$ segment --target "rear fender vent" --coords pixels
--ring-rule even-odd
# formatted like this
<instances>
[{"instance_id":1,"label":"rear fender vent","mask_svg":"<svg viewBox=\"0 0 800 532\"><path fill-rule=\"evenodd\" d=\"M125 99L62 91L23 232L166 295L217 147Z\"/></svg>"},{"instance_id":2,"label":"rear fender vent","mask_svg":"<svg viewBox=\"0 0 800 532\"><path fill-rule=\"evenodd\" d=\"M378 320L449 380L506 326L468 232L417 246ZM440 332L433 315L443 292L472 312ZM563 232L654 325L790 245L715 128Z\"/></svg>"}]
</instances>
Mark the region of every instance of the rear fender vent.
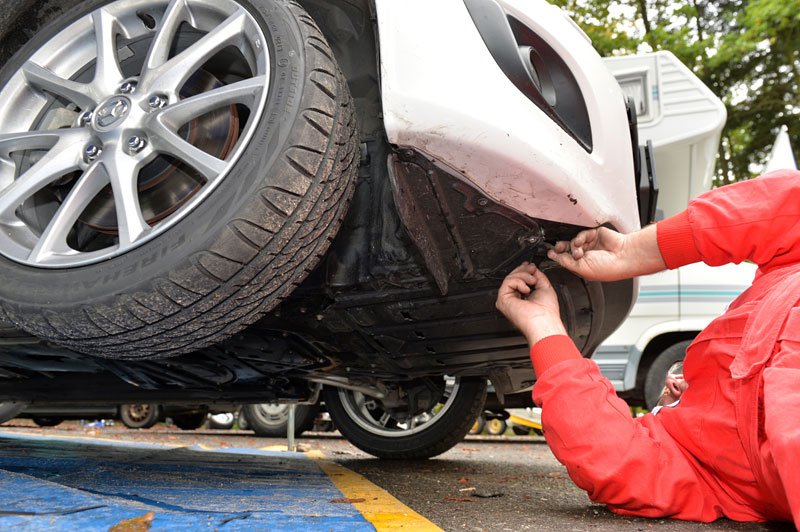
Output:
<instances>
[{"instance_id":1,"label":"rear fender vent","mask_svg":"<svg viewBox=\"0 0 800 532\"><path fill-rule=\"evenodd\" d=\"M536 33L517 19L505 13L501 6L493 0L463 0L480 34L493 58L507 77L523 94L543 111L587 151L591 152L593 148L591 125L584 97L576 80L569 67L556 51Z\"/></svg>"}]
</instances>

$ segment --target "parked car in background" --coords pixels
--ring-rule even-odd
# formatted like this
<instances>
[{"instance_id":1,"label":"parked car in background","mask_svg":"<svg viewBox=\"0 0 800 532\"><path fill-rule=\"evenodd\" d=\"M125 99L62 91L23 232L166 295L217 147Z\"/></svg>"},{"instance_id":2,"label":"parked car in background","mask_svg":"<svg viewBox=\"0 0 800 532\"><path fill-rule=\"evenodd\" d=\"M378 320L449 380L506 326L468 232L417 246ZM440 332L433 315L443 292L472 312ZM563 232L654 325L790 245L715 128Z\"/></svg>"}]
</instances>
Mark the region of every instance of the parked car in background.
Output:
<instances>
[{"instance_id":1,"label":"parked car in background","mask_svg":"<svg viewBox=\"0 0 800 532\"><path fill-rule=\"evenodd\" d=\"M67 420L120 420L127 428L142 429L150 428L157 423L170 419L173 425L183 430L194 430L202 427L211 416L226 413L217 409L212 413L207 406L189 405L165 405L141 403L137 404L107 405L94 405L59 403L29 405L15 417L30 419L40 427L54 427ZM220 419L219 425L223 424Z\"/></svg>"},{"instance_id":2,"label":"parked car in background","mask_svg":"<svg viewBox=\"0 0 800 532\"><path fill-rule=\"evenodd\" d=\"M625 319L637 292L636 281L586 282L546 260L546 245L603 223L627 233L653 218L654 196L651 157L637 140L634 110L583 32L557 8L541 0L229 0L65 0L31 12L26 4L8 3L0 27L0 318L0 398L10 405L54 401L115 404L310 401L320 393L340 432L364 451L385 458L422 458L439 454L459 442L483 407L487 377L504 397L534 383L526 342L493 307L500 279L524 259L539 264L555 283L568 332L586 357Z\"/></svg>"},{"instance_id":3,"label":"parked car in background","mask_svg":"<svg viewBox=\"0 0 800 532\"><path fill-rule=\"evenodd\" d=\"M248 404L241 407L239 427L246 430L252 430L257 436L266 437L286 437L288 433L289 419L289 411L292 405L283 403L265 403L261 404ZM318 418L325 413L327 418L331 419L320 404L309 405L299 404L295 406L294 436L299 436L307 431L313 430L318 422ZM320 424L324 420L319 420Z\"/></svg>"}]
</instances>

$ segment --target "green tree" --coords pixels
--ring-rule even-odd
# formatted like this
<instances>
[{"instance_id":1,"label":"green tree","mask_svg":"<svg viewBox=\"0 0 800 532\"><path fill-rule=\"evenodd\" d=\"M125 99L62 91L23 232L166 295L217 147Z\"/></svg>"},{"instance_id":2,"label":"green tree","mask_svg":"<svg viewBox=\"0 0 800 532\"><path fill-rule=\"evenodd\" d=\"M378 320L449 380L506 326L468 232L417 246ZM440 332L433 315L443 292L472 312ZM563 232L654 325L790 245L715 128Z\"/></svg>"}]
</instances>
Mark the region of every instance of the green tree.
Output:
<instances>
[{"instance_id":1,"label":"green tree","mask_svg":"<svg viewBox=\"0 0 800 532\"><path fill-rule=\"evenodd\" d=\"M728 90L723 98L728 108L729 117L724 134L727 141L717 178L720 184L730 180L735 176L742 178L751 176L753 170L767 159L778 128L782 123L788 126L790 138L799 139L800 132L800 0L752 0L739 12L736 31L722 36L719 53L711 59L712 68ZM795 141L795 151L799 144Z\"/></svg>"},{"instance_id":2,"label":"green tree","mask_svg":"<svg viewBox=\"0 0 800 532\"><path fill-rule=\"evenodd\" d=\"M566 11L589 36L596 50L603 56L616 55L635 52L640 45L641 39L629 28L631 9L625 9L622 3L616 0L549 0L554 4Z\"/></svg>"},{"instance_id":3,"label":"green tree","mask_svg":"<svg viewBox=\"0 0 800 532\"><path fill-rule=\"evenodd\" d=\"M751 177L766 160L779 127L785 123L793 140L800 137L800 0L554 0L586 31L601 55L616 55L641 51L670 50L697 75L727 104L728 118L720 147L715 185Z\"/></svg>"}]
</instances>

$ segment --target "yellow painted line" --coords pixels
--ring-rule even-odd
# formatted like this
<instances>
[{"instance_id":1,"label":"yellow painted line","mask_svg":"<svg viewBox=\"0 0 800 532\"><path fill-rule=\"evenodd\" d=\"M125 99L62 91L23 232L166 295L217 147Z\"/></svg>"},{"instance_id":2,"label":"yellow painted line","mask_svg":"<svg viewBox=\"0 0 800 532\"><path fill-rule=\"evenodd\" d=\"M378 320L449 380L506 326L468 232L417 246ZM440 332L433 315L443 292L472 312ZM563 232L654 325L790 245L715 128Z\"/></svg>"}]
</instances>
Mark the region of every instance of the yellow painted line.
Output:
<instances>
[{"instance_id":1,"label":"yellow painted line","mask_svg":"<svg viewBox=\"0 0 800 532\"><path fill-rule=\"evenodd\" d=\"M542 425L533 421L520 417L514 415L510 415L508 420L515 424L525 426L536 429L540 430L542 429Z\"/></svg>"},{"instance_id":2,"label":"yellow painted line","mask_svg":"<svg viewBox=\"0 0 800 532\"><path fill-rule=\"evenodd\" d=\"M353 506L361 513L363 517L375 527L378 532L402 529L427 532L443 532L440 528L401 502L386 491L372 483L362 476L344 467L324 459L325 455L319 451L310 451L305 454L309 457L316 460L318 465L328 476L337 488L349 499L363 499L363 502L352 502Z\"/></svg>"},{"instance_id":3,"label":"yellow painted line","mask_svg":"<svg viewBox=\"0 0 800 532\"><path fill-rule=\"evenodd\" d=\"M284 445L272 445L264 447L259 448L258 450L262 451L279 452L288 452L288 449L286 444L282 444Z\"/></svg>"}]
</instances>

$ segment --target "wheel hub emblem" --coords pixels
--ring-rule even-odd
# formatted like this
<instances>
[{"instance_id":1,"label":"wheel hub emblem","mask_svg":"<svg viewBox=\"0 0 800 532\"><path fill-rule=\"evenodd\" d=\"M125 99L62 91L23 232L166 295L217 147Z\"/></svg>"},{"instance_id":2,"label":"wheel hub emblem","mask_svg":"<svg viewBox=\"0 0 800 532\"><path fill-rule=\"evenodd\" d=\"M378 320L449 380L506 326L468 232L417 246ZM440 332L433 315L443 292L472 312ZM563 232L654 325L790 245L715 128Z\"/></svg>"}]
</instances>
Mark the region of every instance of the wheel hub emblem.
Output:
<instances>
[{"instance_id":1,"label":"wheel hub emblem","mask_svg":"<svg viewBox=\"0 0 800 532\"><path fill-rule=\"evenodd\" d=\"M130 111L131 104L129 99L123 96L115 96L103 103L98 109L95 114L95 126L98 130L105 131L113 128L126 119Z\"/></svg>"}]
</instances>

